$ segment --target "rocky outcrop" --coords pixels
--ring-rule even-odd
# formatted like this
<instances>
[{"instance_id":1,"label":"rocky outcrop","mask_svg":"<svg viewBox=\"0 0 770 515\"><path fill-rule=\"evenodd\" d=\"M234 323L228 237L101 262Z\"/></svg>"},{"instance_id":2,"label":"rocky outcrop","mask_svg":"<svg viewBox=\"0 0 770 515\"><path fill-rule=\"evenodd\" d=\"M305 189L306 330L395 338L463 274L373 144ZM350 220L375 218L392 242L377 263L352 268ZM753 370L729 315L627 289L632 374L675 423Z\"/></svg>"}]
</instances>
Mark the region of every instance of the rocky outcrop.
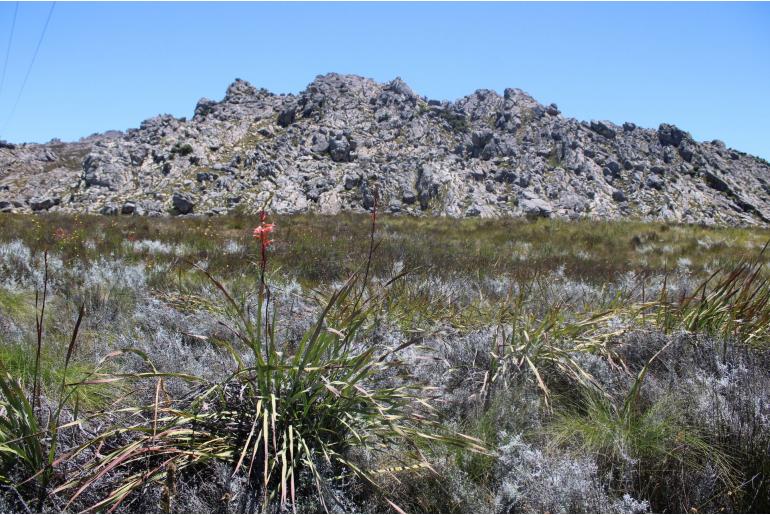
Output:
<instances>
[{"instance_id":1,"label":"rocky outcrop","mask_svg":"<svg viewBox=\"0 0 770 515\"><path fill-rule=\"evenodd\" d=\"M180 214L188 214L192 213L195 206L195 203L191 196L192 195L176 192L172 195L172 203L175 210Z\"/></svg>"},{"instance_id":2,"label":"rocky outcrop","mask_svg":"<svg viewBox=\"0 0 770 515\"><path fill-rule=\"evenodd\" d=\"M60 204L61 200L59 197L46 196L46 197L30 199L29 204L32 211L39 211L48 210L52 207Z\"/></svg>"},{"instance_id":3,"label":"rocky outcrop","mask_svg":"<svg viewBox=\"0 0 770 515\"><path fill-rule=\"evenodd\" d=\"M770 166L766 161L726 147L721 141L696 142L688 132L665 122L656 129L646 129L629 122L618 125L606 120L580 121L562 116L557 104L542 105L520 89L480 90L453 102L420 97L399 77L384 85L360 76L329 74L318 77L298 95L276 95L238 79L228 89L223 100L200 99L190 120L163 114L142 122L139 128L94 135L74 143L0 144L0 212L63 211L127 216L152 215L221 214L234 209L255 211L270 197L272 210L281 213L359 211L371 209L378 194L380 209L399 214L490 217L511 216L614 219L623 217L705 224L766 224L770 216Z\"/></svg>"}]
</instances>

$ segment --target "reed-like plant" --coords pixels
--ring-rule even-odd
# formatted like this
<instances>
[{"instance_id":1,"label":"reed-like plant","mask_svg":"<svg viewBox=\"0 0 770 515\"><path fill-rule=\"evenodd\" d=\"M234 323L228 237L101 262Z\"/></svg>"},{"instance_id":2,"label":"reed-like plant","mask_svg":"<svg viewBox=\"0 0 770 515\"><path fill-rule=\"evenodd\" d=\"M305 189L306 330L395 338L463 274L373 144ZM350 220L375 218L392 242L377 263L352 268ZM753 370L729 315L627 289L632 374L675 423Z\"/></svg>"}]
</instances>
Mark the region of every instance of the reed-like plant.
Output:
<instances>
[{"instance_id":1,"label":"reed-like plant","mask_svg":"<svg viewBox=\"0 0 770 515\"><path fill-rule=\"evenodd\" d=\"M11 469L21 470L26 478L42 468L46 463L45 448L42 441L44 432L21 384L5 371L0 376L0 427L0 482L13 483Z\"/></svg>"},{"instance_id":2,"label":"reed-like plant","mask_svg":"<svg viewBox=\"0 0 770 515\"><path fill-rule=\"evenodd\" d=\"M529 374L543 394L544 401L548 406L551 394L548 381L557 376L585 387L599 388L596 380L578 362L577 356L583 352L609 356L608 342L622 333L624 328L615 326L611 323L619 314L611 310L585 316L576 320L568 320L559 306L550 307L543 316L538 316L526 307L524 299L521 294L500 315L501 321L493 350L486 388L498 381L505 382L518 374Z\"/></svg>"},{"instance_id":3,"label":"reed-like plant","mask_svg":"<svg viewBox=\"0 0 770 515\"><path fill-rule=\"evenodd\" d=\"M745 262L718 277L705 281L692 296L686 298L679 307L680 314L684 328L691 331L720 335L726 338L737 338L746 343L752 344L766 339L770 331L770 285L766 277L762 277L763 264L758 259L753 262Z\"/></svg>"},{"instance_id":4,"label":"reed-like plant","mask_svg":"<svg viewBox=\"0 0 770 515\"><path fill-rule=\"evenodd\" d=\"M44 255L45 264L42 293L36 292L35 298L36 316L36 346L32 390L30 398L19 380L13 377L0 362L0 460L0 482L5 482L35 492L37 511L41 511L48 496L61 431L77 422L60 423L62 415L72 397L77 395L80 385L68 385L66 381L68 369L77 347L79 330L85 314L85 306L81 305L67 349L58 392L49 392L50 409L44 410L42 406L43 388L41 369L41 356L43 352L45 309L48 293L48 251ZM76 404L72 417L77 419L77 402Z\"/></svg>"},{"instance_id":5,"label":"reed-like plant","mask_svg":"<svg viewBox=\"0 0 770 515\"><path fill-rule=\"evenodd\" d=\"M73 452L72 459L99 444L108 449L88 462L81 472L57 490L71 490L70 503L109 477L117 478L112 489L87 509L115 509L130 495L152 482L162 489L169 509L173 503L173 484L180 475L218 462L230 464L232 479L247 487L239 496L239 511L296 508L301 497L313 496L326 509L334 498L333 484L342 477L354 476L374 486L378 475L395 469L431 468L422 450L427 443L457 446L473 452L485 452L479 440L445 430L427 401L429 388L408 382L393 387L387 379L402 370L393 355L414 343L410 341L393 349L362 344L361 335L383 304L385 295L365 296L367 273L356 273L331 296L313 325L298 342L278 341L277 310L265 280L266 236L273 228L262 219L262 231L254 231L261 241L260 288L253 303L247 297L236 299L220 281L201 269L221 293L230 319L223 321L236 340L222 345L232 359L233 371L227 378L214 382L180 373L151 372L101 377L94 381L129 380L155 380L154 403L122 411L131 421L112 428ZM177 400L166 395L163 384L172 378L190 382L189 395ZM367 463L378 463L374 471L352 457L363 453L369 456Z\"/></svg>"}]
</instances>

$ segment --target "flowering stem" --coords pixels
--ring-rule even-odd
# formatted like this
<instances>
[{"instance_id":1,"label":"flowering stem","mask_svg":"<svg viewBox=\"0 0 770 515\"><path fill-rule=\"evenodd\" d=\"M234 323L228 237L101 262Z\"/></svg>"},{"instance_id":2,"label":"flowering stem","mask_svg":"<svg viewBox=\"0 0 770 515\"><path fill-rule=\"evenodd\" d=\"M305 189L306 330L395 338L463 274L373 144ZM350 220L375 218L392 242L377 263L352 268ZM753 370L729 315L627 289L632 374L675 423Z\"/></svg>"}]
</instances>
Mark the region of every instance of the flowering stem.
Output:
<instances>
[{"instance_id":1,"label":"flowering stem","mask_svg":"<svg viewBox=\"0 0 770 515\"><path fill-rule=\"evenodd\" d=\"M258 339L261 343L261 338L259 334L262 330L262 324L263 308L266 313L270 298L270 291L266 284L265 278L267 263L267 248L272 242L269 237L274 228L274 224L266 222L267 215L265 211L261 209L260 214L260 225L254 229L253 234L254 238L259 240L260 244L260 279L258 301L259 301L258 316ZM265 316L264 334L269 338L270 331L269 322L269 317ZM270 357L270 353L266 349L267 360L269 361Z\"/></svg>"},{"instance_id":2,"label":"flowering stem","mask_svg":"<svg viewBox=\"0 0 770 515\"><path fill-rule=\"evenodd\" d=\"M358 298L354 309L358 307L358 304L361 299L366 288L375 246L374 240L376 228L378 197L378 193L376 188L373 193L373 203L371 219L370 242L364 277L362 283L361 291Z\"/></svg>"}]
</instances>

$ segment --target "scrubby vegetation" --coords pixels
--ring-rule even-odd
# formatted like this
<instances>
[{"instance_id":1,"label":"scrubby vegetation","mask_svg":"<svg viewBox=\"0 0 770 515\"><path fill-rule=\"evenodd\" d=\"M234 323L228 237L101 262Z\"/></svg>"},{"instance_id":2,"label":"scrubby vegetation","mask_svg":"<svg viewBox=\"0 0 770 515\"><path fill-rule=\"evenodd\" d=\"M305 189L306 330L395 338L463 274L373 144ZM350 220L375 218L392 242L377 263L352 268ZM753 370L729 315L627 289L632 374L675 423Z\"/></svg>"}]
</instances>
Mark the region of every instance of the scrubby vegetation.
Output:
<instances>
[{"instance_id":1,"label":"scrubby vegetation","mask_svg":"<svg viewBox=\"0 0 770 515\"><path fill-rule=\"evenodd\" d=\"M252 230L267 223L252 216L166 218L4 215L0 223L0 511L51 511L187 512L266 511L573 512L766 511L770 506L770 317L766 243L770 231L621 222L423 219L355 216L276 216L272 244Z\"/></svg>"}]
</instances>

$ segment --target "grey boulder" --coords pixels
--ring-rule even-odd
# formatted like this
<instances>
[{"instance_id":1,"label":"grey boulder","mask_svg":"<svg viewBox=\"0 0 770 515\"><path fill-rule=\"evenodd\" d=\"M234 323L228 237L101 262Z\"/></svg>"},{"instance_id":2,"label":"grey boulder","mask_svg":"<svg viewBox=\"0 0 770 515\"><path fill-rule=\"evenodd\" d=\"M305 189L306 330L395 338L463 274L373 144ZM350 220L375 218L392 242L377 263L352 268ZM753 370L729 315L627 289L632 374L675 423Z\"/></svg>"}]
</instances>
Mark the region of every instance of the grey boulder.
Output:
<instances>
[{"instance_id":1,"label":"grey boulder","mask_svg":"<svg viewBox=\"0 0 770 515\"><path fill-rule=\"evenodd\" d=\"M195 203L190 195L183 193L175 192L172 197L172 204L175 210L180 214L187 214L192 213L195 206Z\"/></svg>"}]
</instances>

